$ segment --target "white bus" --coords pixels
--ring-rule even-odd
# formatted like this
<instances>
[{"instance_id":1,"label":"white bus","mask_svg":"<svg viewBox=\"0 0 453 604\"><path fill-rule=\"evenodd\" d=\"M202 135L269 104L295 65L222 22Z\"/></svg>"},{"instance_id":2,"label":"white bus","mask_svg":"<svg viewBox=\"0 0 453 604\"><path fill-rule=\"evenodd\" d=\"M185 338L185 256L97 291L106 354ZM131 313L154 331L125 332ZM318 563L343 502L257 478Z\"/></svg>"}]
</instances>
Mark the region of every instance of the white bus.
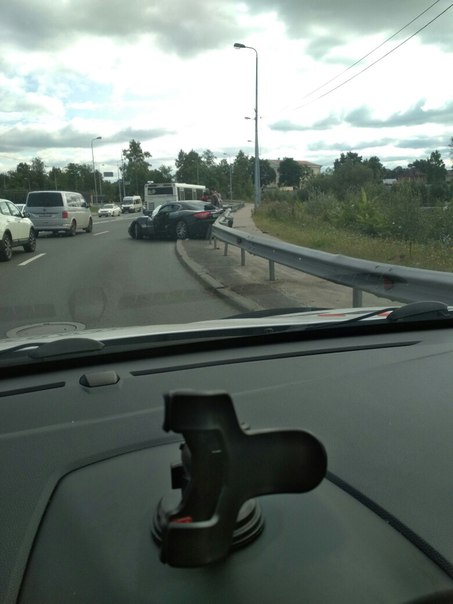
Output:
<instances>
[{"instance_id":1,"label":"white bus","mask_svg":"<svg viewBox=\"0 0 453 604\"><path fill-rule=\"evenodd\" d=\"M150 212L156 207L164 203L176 201L200 200L206 188L205 185L180 183L159 183L147 182L144 188L144 211Z\"/></svg>"}]
</instances>

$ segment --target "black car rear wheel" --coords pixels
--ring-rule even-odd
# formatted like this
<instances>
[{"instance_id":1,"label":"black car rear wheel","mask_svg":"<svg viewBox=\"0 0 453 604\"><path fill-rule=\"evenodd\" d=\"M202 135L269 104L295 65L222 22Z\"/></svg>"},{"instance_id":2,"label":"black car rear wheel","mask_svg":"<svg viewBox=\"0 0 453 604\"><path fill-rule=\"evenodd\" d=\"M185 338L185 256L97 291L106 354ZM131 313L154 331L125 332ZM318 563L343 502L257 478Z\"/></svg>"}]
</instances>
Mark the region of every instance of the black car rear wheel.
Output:
<instances>
[{"instance_id":1,"label":"black car rear wheel","mask_svg":"<svg viewBox=\"0 0 453 604\"><path fill-rule=\"evenodd\" d=\"M175 228L176 234L176 238L179 239L187 239L188 237L188 227L186 223L182 220L181 220L179 221L178 221Z\"/></svg>"}]
</instances>

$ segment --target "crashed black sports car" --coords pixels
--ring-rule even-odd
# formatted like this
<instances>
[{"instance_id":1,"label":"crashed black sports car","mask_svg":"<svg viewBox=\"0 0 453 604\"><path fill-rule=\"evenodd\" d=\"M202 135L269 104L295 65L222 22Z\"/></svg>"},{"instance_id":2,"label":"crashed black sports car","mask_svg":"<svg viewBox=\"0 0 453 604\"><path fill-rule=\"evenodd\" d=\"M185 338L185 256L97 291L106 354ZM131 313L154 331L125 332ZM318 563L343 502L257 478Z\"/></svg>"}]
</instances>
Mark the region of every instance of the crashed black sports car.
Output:
<instances>
[{"instance_id":1,"label":"crashed black sports car","mask_svg":"<svg viewBox=\"0 0 453 604\"><path fill-rule=\"evenodd\" d=\"M152 238L174 238L181 239L206 237L211 226L224 211L224 209L202 201L191 201L189 202L170 202L156 207L150 216L144 215L133 220L128 229L129 234L133 239ZM229 226L232 226L232 218L229 218Z\"/></svg>"}]
</instances>

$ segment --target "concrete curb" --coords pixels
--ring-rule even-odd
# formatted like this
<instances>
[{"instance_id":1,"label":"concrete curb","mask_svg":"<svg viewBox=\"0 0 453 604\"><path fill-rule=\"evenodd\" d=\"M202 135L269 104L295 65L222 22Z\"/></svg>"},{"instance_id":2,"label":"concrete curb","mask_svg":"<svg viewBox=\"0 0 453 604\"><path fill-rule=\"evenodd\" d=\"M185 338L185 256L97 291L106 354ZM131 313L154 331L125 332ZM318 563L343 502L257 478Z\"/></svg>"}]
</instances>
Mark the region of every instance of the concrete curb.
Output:
<instances>
[{"instance_id":1,"label":"concrete curb","mask_svg":"<svg viewBox=\"0 0 453 604\"><path fill-rule=\"evenodd\" d=\"M205 268L190 258L184 247L184 240L177 240L175 248L176 254L180 261L204 286L213 291L218 295L233 305L240 310L248 312L265 309L264 307L253 301L233 291L208 273Z\"/></svg>"}]
</instances>

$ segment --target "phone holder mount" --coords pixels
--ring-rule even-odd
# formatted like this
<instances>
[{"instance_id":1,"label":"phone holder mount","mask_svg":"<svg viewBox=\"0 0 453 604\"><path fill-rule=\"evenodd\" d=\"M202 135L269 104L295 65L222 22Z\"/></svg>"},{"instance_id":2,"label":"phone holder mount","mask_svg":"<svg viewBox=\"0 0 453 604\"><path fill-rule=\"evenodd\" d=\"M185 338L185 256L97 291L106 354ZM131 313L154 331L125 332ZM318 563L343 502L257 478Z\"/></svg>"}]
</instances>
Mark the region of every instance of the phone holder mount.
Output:
<instances>
[{"instance_id":1,"label":"phone holder mount","mask_svg":"<svg viewBox=\"0 0 453 604\"><path fill-rule=\"evenodd\" d=\"M165 414L163 430L181 433L186 441L181 446L181 463L173 466L171 472L173 489L181 489L181 499L175 491L160 501L153 520L152 535L161 548L161 561L175 567L195 567L209 564L225 558L231 550L245 545L257 538L265 526L258 503L252 498L263 495L278 493L301 493L314 489L324 478L327 468L327 456L323 445L311 434L302 430L284 430L244 431L238 422L230 396L224 392L175 391L165 395Z\"/></svg>"}]
</instances>

